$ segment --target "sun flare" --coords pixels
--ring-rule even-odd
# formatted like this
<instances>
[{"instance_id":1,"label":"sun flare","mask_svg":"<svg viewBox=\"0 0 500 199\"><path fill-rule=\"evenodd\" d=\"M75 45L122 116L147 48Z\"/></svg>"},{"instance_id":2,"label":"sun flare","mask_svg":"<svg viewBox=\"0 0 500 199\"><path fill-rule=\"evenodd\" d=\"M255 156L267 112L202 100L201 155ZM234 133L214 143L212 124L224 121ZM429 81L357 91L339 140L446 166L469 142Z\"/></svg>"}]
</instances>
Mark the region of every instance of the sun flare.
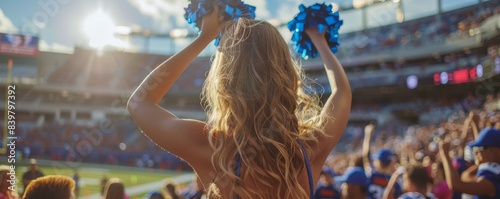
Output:
<instances>
[{"instance_id":1,"label":"sun flare","mask_svg":"<svg viewBox=\"0 0 500 199\"><path fill-rule=\"evenodd\" d=\"M112 46L122 48L128 47L128 43L119 39L114 37L114 34L116 26L112 19L105 13L101 9L89 15L85 20L83 24L83 30L86 36L89 40L89 46L100 49L106 46Z\"/></svg>"}]
</instances>

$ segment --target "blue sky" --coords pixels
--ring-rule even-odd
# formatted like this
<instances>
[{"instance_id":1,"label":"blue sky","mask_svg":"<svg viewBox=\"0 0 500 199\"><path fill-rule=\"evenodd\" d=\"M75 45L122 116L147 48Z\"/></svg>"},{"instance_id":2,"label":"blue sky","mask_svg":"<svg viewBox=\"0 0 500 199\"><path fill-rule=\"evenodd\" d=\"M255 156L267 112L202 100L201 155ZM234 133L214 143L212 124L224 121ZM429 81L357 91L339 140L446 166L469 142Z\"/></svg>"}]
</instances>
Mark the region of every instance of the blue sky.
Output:
<instances>
[{"instance_id":1,"label":"blue sky","mask_svg":"<svg viewBox=\"0 0 500 199\"><path fill-rule=\"evenodd\" d=\"M184 11L183 7L187 6L189 0L2 0L0 4L0 32L28 33L40 36L41 40L40 45L41 50L48 51L59 51L70 52L75 45L87 45L88 39L83 32L83 24L86 18L100 8L111 18L115 25L133 27L160 33L166 33L175 28L188 28L189 26L183 18ZM288 22L298 11L297 6L301 3L308 5L318 2L313 0L246 0L245 3L257 6L257 19L277 19ZM442 0L448 4L459 5L468 5L479 0ZM424 5L418 0L402 0L416 9L424 9L428 4ZM170 44L163 40L152 40L151 49L160 49ZM351 5L352 0L329 0L325 3L338 3L342 5ZM141 41L136 41L129 39L133 48L140 48ZM178 40L179 45L188 41ZM347 21L355 19L348 18Z\"/></svg>"}]
</instances>

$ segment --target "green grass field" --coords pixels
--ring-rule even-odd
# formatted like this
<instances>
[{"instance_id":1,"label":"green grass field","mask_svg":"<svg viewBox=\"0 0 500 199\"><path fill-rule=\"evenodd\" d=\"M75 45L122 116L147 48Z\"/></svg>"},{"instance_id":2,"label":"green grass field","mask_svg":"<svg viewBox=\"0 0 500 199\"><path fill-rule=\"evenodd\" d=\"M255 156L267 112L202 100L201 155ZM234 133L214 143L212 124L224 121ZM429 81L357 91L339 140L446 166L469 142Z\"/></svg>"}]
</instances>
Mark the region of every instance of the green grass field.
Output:
<instances>
[{"instance_id":1,"label":"green grass field","mask_svg":"<svg viewBox=\"0 0 500 199\"><path fill-rule=\"evenodd\" d=\"M80 189L79 198L88 198L93 195L100 193L100 189L101 177L106 176L109 178L120 178L124 183L127 191L131 191L133 188L135 193L129 195L131 199L141 199L149 192L156 189L151 187L159 186L166 179L170 179L187 173L181 173L169 171L148 170L130 167L129 168L123 167L115 167L105 165L101 167L97 165L89 167L89 166L76 167L77 169L72 169L71 167L55 166L39 166L39 169L46 175L62 175L72 177L75 171L77 170L80 176ZM19 165L16 169L16 174L19 193L23 190L22 185L22 175L29 167Z\"/></svg>"}]
</instances>

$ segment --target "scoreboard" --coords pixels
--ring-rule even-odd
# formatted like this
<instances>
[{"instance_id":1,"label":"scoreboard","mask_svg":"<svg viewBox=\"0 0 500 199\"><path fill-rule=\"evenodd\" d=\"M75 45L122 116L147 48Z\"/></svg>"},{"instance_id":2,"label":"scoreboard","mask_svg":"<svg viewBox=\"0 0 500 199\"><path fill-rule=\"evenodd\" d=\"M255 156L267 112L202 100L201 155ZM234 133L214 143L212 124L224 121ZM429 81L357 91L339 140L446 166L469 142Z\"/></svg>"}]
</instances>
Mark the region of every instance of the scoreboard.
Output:
<instances>
[{"instance_id":1,"label":"scoreboard","mask_svg":"<svg viewBox=\"0 0 500 199\"><path fill-rule=\"evenodd\" d=\"M493 63L484 62L475 66L471 68L463 69L459 69L454 71L448 72L435 73L433 76L433 81L436 86L440 85L455 84L462 84L479 80L486 78L489 78L495 75L500 74L500 57L495 58L497 59L491 60Z\"/></svg>"},{"instance_id":2,"label":"scoreboard","mask_svg":"<svg viewBox=\"0 0 500 199\"><path fill-rule=\"evenodd\" d=\"M483 77L484 73L484 71L483 66L481 64L469 69L462 69L449 72L434 73L433 77L435 86L436 85L457 84L461 84L466 83L477 80L479 78Z\"/></svg>"}]
</instances>

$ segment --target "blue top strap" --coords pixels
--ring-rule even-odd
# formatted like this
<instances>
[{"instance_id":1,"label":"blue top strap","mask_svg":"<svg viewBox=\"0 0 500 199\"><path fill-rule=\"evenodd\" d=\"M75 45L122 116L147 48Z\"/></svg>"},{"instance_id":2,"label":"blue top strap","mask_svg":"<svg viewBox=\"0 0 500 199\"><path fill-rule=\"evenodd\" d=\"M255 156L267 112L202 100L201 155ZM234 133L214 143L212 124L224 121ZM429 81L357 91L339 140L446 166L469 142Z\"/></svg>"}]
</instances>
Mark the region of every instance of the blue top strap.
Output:
<instances>
[{"instance_id":1,"label":"blue top strap","mask_svg":"<svg viewBox=\"0 0 500 199\"><path fill-rule=\"evenodd\" d=\"M241 168L241 158L239 154L237 154L236 164L235 168L235 172L236 176L240 176ZM236 193L235 199L239 199L239 197Z\"/></svg>"},{"instance_id":2,"label":"blue top strap","mask_svg":"<svg viewBox=\"0 0 500 199\"><path fill-rule=\"evenodd\" d=\"M313 181L312 172L310 164L309 159L304 146L302 142L303 141L298 140L297 141L301 147L305 162L306 166L309 183L310 193L310 198L313 199L314 197L314 188Z\"/></svg>"}]
</instances>

